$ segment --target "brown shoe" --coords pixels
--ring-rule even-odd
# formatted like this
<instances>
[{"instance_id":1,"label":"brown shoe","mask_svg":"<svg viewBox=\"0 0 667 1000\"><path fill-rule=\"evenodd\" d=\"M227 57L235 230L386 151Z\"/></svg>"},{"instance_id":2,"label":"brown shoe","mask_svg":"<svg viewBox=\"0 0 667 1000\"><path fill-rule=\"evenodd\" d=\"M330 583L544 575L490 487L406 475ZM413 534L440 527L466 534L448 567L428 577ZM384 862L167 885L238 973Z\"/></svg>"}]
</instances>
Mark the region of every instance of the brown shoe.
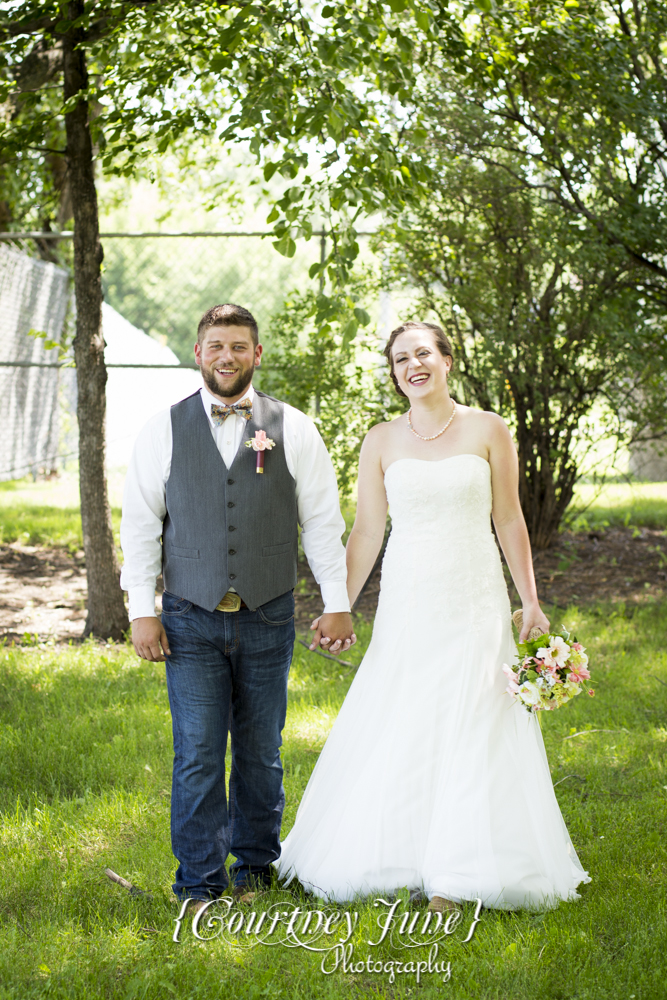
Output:
<instances>
[{"instance_id":1,"label":"brown shoe","mask_svg":"<svg viewBox=\"0 0 667 1000\"><path fill-rule=\"evenodd\" d=\"M246 887L239 887L239 891L233 893L235 899L240 903L244 905L249 905L253 903L258 894L257 892L252 890L246 891Z\"/></svg>"},{"instance_id":2,"label":"brown shoe","mask_svg":"<svg viewBox=\"0 0 667 1000\"><path fill-rule=\"evenodd\" d=\"M428 906L428 912L445 913L458 910L457 905L452 901L444 897L435 895L431 899Z\"/></svg>"},{"instance_id":3,"label":"brown shoe","mask_svg":"<svg viewBox=\"0 0 667 1000\"><path fill-rule=\"evenodd\" d=\"M212 900L198 899L192 899L188 904L185 915L189 918L193 917L203 908L209 904Z\"/></svg>"},{"instance_id":4,"label":"brown shoe","mask_svg":"<svg viewBox=\"0 0 667 1000\"><path fill-rule=\"evenodd\" d=\"M245 905L251 904L257 896L270 889L272 883L271 876L263 873L250 873L241 881L230 886L228 890L235 900Z\"/></svg>"}]
</instances>

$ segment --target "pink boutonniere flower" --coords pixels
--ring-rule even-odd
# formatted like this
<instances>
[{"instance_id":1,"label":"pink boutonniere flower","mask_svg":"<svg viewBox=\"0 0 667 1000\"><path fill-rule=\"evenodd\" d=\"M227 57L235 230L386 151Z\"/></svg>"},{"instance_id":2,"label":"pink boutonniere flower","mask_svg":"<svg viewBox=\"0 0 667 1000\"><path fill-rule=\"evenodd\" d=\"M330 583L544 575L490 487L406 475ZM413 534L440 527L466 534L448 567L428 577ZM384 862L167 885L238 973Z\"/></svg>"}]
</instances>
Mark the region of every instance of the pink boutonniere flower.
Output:
<instances>
[{"instance_id":1,"label":"pink boutonniere flower","mask_svg":"<svg viewBox=\"0 0 667 1000\"><path fill-rule=\"evenodd\" d=\"M246 447L252 447L257 454L256 469L256 473L264 473L264 454L265 450L270 450L274 447L275 443L272 439L268 438L264 430L256 430L254 438L245 442Z\"/></svg>"}]
</instances>

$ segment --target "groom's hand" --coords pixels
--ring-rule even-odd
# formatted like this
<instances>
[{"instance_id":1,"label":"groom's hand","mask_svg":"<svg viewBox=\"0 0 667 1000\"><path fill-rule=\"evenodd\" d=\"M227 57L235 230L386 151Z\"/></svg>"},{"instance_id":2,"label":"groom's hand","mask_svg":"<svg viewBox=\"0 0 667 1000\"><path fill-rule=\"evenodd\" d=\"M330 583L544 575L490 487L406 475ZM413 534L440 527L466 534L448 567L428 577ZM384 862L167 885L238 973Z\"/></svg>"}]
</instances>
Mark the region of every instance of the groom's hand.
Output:
<instances>
[{"instance_id":1,"label":"groom's hand","mask_svg":"<svg viewBox=\"0 0 667 1000\"><path fill-rule=\"evenodd\" d=\"M315 650L319 645L335 655L350 648L356 641L350 614L346 613L325 613L313 621L311 628L315 633L311 641L310 650Z\"/></svg>"},{"instance_id":2,"label":"groom's hand","mask_svg":"<svg viewBox=\"0 0 667 1000\"><path fill-rule=\"evenodd\" d=\"M170 652L167 636L159 619L155 617L143 617L132 620L132 641L136 652L139 657L154 662L165 661Z\"/></svg>"}]
</instances>

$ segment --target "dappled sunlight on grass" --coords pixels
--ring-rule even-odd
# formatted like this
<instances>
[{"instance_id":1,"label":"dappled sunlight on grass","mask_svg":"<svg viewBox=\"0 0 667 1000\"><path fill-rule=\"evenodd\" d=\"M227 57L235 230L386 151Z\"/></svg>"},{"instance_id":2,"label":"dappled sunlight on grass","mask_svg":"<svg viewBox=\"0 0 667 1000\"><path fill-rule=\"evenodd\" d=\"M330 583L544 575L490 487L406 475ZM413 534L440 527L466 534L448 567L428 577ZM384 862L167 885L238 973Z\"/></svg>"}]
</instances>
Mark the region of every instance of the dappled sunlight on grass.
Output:
<instances>
[{"instance_id":1,"label":"dappled sunlight on grass","mask_svg":"<svg viewBox=\"0 0 667 1000\"><path fill-rule=\"evenodd\" d=\"M177 910L170 888L176 866L169 847L170 726L163 665L140 663L129 646L86 644L76 647L0 648L0 766L4 777L0 821L1 926L0 931L0 998L85 997L90 1000L161 1000L165 997L303 998L396 997L448 995L456 1000L534 1000L658 998L663 987L660 963L654 960L665 924L667 789L667 604L627 609L619 604L584 612L574 606L551 615L574 630L590 652L595 698L581 695L564 708L543 717L543 731L557 796L576 849L594 881L581 889L581 899L542 914L484 911L473 939L467 944L455 933L440 951L451 962L452 978L445 986L436 974L425 974L418 989L413 975L389 977L365 972L322 974L319 955L299 949L197 941L185 923L179 945L172 941ZM283 756L287 802L283 830L290 830L305 785L355 672L296 646ZM356 958L425 959L424 948L410 953L385 943L374 952L367 942L378 937L378 909L370 899L347 907L359 914L352 940ZM266 894L256 906L318 907L292 886L288 892ZM106 865L152 895L133 897L104 878ZM349 657L358 663L370 631ZM469 926L472 909L467 906L464 921Z\"/></svg>"},{"instance_id":2,"label":"dappled sunlight on grass","mask_svg":"<svg viewBox=\"0 0 667 1000\"><path fill-rule=\"evenodd\" d=\"M566 525L573 531L585 531L610 527L646 527L656 529L667 529L667 483L611 483L600 486L582 483L576 486L575 495L566 516Z\"/></svg>"}]
</instances>

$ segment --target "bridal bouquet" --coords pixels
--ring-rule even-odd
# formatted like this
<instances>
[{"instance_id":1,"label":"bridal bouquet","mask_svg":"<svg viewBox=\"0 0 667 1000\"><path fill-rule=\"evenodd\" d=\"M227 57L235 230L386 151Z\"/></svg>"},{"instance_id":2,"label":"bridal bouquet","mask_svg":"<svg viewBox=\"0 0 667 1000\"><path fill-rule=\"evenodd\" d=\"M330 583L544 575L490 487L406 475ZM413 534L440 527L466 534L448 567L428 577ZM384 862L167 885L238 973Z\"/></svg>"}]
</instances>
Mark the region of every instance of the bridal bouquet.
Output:
<instances>
[{"instance_id":1,"label":"bridal bouquet","mask_svg":"<svg viewBox=\"0 0 667 1000\"><path fill-rule=\"evenodd\" d=\"M553 634L544 634L518 644L519 664L513 669L505 663L503 670L509 681L507 693L520 702L531 712L559 708L582 691L583 682L589 680L588 658L582 645L570 639L570 633L562 626ZM588 689L588 694L593 697L594 689Z\"/></svg>"}]
</instances>

